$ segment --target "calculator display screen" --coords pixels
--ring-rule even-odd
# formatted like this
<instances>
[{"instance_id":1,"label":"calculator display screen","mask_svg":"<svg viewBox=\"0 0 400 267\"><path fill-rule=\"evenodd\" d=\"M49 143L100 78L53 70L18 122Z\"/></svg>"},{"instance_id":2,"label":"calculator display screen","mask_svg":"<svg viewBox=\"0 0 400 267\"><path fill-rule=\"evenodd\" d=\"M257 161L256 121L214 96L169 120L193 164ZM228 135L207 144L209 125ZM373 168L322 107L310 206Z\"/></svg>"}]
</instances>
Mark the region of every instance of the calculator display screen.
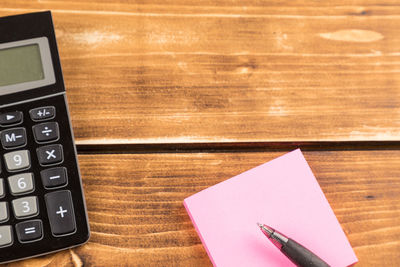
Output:
<instances>
[{"instance_id":1,"label":"calculator display screen","mask_svg":"<svg viewBox=\"0 0 400 267\"><path fill-rule=\"evenodd\" d=\"M0 43L0 96L24 91L34 89L53 84L55 83L55 77L49 44L47 37L37 37L39 38L28 39L19 41L4 43Z\"/></svg>"},{"instance_id":2,"label":"calculator display screen","mask_svg":"<svg viewBox=\"0 0 400 267\"><path fill-rule=\"evenodd\" d=\"M22 46L18 47L8 48L0 50L0 86L4 86L9 85L16 84L44 79L44 73L41 58L39 46L38 44L34 44L30 45Z\"/></svg>"}]
</instances>

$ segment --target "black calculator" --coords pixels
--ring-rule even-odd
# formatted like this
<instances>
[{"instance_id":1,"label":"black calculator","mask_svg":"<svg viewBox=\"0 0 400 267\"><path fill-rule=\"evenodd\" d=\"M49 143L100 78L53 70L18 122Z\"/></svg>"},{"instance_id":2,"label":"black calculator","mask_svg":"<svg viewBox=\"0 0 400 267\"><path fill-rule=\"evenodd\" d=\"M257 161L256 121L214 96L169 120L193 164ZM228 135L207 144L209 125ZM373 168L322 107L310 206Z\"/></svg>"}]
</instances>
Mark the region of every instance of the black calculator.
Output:
<instances>
[{"instance_id":1,"label":"black calculator","mask_svg":"<svg viewBox=\"0 0 400 267\"><path fill-rule=\"evenodd\" d=\"M85 203L75 147L68 110L62 73L51 14L47 11L0 18L0 139L1 143L0 158L0 263L23 259L53 252L82 244L88 240L90 234Z\"/></svg>"}]
</instances>

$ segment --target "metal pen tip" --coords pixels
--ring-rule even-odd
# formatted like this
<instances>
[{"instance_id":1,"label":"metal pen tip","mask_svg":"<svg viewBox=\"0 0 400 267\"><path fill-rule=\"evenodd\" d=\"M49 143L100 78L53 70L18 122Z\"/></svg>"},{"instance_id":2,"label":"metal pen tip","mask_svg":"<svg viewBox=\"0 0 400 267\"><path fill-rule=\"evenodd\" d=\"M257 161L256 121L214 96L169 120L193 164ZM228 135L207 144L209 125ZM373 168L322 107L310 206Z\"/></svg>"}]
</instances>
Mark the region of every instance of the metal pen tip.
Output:
<instances>
[{"instance_id":1,"label":"metal pen tip","mask_svg":"<svg viewBox=\"0 0 400 267\"><path fill-rule=\"evenodd\" d=\"M257 223L257 224L263 232L264 232L269 235L273 234L275 230L271 227L268 226L264 224Z\"/></svg>"}]
</instances>

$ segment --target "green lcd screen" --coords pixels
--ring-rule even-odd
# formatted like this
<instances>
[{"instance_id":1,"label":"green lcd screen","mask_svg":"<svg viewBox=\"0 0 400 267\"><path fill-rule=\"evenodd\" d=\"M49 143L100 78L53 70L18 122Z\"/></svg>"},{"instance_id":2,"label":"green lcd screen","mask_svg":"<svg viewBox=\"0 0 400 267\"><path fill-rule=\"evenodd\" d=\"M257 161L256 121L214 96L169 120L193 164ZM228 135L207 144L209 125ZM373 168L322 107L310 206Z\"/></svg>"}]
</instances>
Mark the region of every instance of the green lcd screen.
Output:
<instances>
[{"instance_id":1,"label":"green lcd screen","mask_svg":"<svg viewBox=\"0 0 400 267\"><path fill-rule=\"evenodd\" d=\"M0 49L0 87L3 86L11 85L40 80L43 80L45 77L40 53L40 49L38 44L32 44L30 45L22 46L3 49Z\"/></svg>"}]
</instances>

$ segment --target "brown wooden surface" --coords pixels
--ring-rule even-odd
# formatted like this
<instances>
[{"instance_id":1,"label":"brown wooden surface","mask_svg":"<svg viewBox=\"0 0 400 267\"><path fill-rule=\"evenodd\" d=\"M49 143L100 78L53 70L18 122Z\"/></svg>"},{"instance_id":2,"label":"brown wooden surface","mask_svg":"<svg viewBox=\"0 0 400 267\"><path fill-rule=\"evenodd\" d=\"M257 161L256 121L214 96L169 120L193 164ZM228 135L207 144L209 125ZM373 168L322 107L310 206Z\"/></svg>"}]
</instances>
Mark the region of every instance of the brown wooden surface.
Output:
<instances>
[{"instance_id":1,"label":"brown wooden surface","mask_svg":"<svg viewBox=\"0 0 400 267\"><path fill-rule=\"evenodd\" d=\"M91 266L212 266L183 206L182 201L185 197L281 155L287 152L260 152L258 153L198 153L118 155L80 155L80 160L92 234L90 242L79 248L23 262L24 266L38 266L46 263L52 266L67 266L72 263L80 263ZM305 152L305 156L317 178L325 194L360 261L357 266L398 266L400 246L400 167L400 151L324 151L322 152ZM21 266L19 262L9 266Z\"/></svg>"},{"instance_id":2,"label":"brown wooden surface","mask_svg":"<svg viewBox=\"0 0 400 267\"><path fill-rule=\"evenodd\" d=\"M79 144L118 143L145 143L266 141L345 140L400 140L399 45L400 7L396 1L351 1L351 5L340 1L325 3L313 1L222 1L113 1L26 1L3 0L0 5L0 16L49 9L53 11L54 19L76 137Z\"/></svg>"},{"instance_id":3,"label":"brown wooden surface","mask_svg":"<svg viewBox=\"0 0 400 267\"><path fill-rule=\"evenodd\" d=\"M400 107L400 6L397 0L307 1L155 0L148 1L100 0L2 0L0 4L0 16L52 9L78 150L92 231L90 242L82 247L9 265L20 266L212 266L182 204L183 198L287 152L292 142L309 149L305 155L360 261L357 266L400 266ZM338 142L337 151L332 151L332 144L320 141ZM186 153L170 153L175 149L185 148ZM267 151L273 147L281 147L279 152ZM194 143L202 143L198 152ZM361 145L346 141L362 141ZM245 152L258 149L263 152Z\"/></svg>"}]
</instances>

